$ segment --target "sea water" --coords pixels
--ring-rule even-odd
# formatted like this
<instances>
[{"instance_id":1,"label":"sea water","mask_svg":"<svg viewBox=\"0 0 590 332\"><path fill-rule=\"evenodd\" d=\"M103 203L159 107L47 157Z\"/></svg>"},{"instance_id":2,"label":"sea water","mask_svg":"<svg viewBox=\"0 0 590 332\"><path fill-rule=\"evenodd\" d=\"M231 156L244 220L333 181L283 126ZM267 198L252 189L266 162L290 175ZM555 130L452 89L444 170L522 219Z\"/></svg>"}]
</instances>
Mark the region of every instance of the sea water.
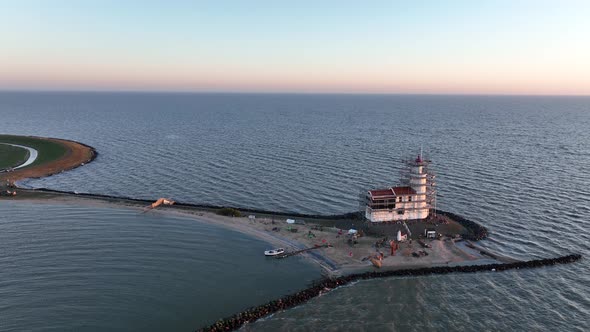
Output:
<instances>
[{"instance_id":1,"label":"sea water","mask_svg":"<svg viewBox=\"0 0 590 332\"><path fill-rule=\"evenodd\" d=\"M268 244L236 232L206 224L195 219L156 212L142 213L142 209L131 209L0 201L0 331L189 331L254 305L261 304L304 287L319 277L319 268L306 262L300 257L284 262L264 257L263 252L269 248Z\"/></svg>"},{"instance_id":2,"label":"sea water","mask_svg":"<svg viewBox=\"0 0 590 332\"><path fill-rule=\"evenodd\" d=\"M83 167L48 178L25 181L26 186L153 199L163 195L184 202L320 214L344 213L358 209L358 195L362 190L396 184L404 157L415 157L421 146L437 171L438 208L459 214L488 227L491 236L481 244L497 252L522 259L548 257L572 253L589 256L590 164L590 97L330 95L66 93L1 93L0 98L0 133L58 137L80 141L95 147L100 154L95 161ZM341 289L251 326L258 330L323 328L337 330L436 330L444 328L466 330L584 330L590 318L589 264L586 258L577 264L533 270L366 281ZM251 268L227 273L236 280L260 267L255 263ZM220 238L198 244L201 251L215 250ZM19 285L19 275L4 274L3 279ZM181 285L189 292L204 288L196 283ZM44 210L37 210L23 220L43 217ZM221 286L216 293L225 298L231 292ZM176 283L174 275L168 275L161 283ZM66 321L76 326L81 320L74 315ZM60 246L59 242L46 237L47 246ZM4 205L5 215L11 216L13 207ZM215 320L222 312L212 312L209 321ZM228 302L257 304L230 298ZM19 238L19 227L10 236ZM14 324L15 330L27 326ZM26 322L17 316L12 321Z\"/></svg>"}]
</instances>

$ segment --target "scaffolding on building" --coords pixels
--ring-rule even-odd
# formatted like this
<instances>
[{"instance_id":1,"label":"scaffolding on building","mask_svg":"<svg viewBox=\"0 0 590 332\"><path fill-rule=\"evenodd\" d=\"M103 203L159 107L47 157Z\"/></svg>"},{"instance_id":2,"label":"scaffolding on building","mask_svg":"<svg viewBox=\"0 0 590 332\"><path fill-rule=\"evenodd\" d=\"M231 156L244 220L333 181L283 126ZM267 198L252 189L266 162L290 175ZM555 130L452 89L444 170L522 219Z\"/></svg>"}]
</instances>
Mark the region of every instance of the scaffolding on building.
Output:
<instances>
[{"instance_id":1,"label":"scaffolding on building","mask_svg":"<svg viewBox=\"0 0 590 332\"><path fill-rule=\"evenodd\" d=\"M423 171L426 175L426 202L430 208L429 216L436 217L437 192L436 185L436 174L431 166L432 161L426 156L424 156L421 148L420 154L418 158L408 157L402 158L402 162L404 166L400 171L400 176L401 182L405 185L409 185L411 176L411 168L417 165L420 159L420 165L423 166Z\"/></svg>"},{"instance_id":2,"label":"scaffolding on building","mask_svg":"<svg viewBox=\"0 0 590 332\"><path fill-rule=\"evenodd\" d=\"M403 166L399 171L399 179L398 184L402 186L410 186L411 173L411 168L417 166L417 164L423 167L423 171L426 175L426 203L429 209L429 217L436 217L437 201L436 174L432 169L431 164L431 160L424 156L421 151L419 157L402 157L401 160ZM362 190L359 194L359 210L363 213L363 216L368 203L368 190ZM392 188L392 185L387 186Z\"/></svg>"}]
</instances>

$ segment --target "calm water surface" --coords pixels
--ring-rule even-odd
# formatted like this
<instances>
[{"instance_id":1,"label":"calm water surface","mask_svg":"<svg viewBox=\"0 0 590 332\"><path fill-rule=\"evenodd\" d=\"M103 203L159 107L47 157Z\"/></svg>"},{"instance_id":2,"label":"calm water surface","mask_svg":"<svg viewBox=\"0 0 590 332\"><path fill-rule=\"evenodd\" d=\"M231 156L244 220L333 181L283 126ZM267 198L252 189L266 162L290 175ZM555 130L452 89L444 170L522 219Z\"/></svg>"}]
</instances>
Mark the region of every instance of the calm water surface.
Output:
<instances>
[{"instance_id":1,"label":"calm water surface","mask_svg":"<svg viewBox=\"0 0 590 332\"><path fill-rule=\"evenodd\" d=\"M323 214L350 212L358 207L356 197L361 189L396 183L401 157L417 153L422 144L438 172L439 208L463 215L490 228L491 236L482 245L518 258L539 258L576 252L590 257L590 221L590 98L578 97L389 96L175 94L1 93L0 98L0 132L59 137L78 140L96 147L100 154L96 161L73 171L43 179L27 181L27 186L147 198L166 196L187 202ZM534 270L370 281L337 290L300 307L276 315L249 328L272 331L281 328L304 330L322 328L336 330L509 330L585 330L590 319L590 267L587 258L578 264ZM200 251L215 251L219 239L197 244ZM228 279L257 270L258 265L223 276ZM22 282L0 265L6 281L18 284ZM197 283L183 285L187 293L204 289ZM231 290L216 288L218 296L227 297ZM176 278L171 274L161 282L174 283ZM47 246L57 246L51 237L46 239ZM7 216L14 207L4 205ZM41 218L40 210L28 218ZM20 237L18 227L10 237ZM169 253L153 248L163 256ZM71 319L74 327L80 320Z\"/></svg>"},{"instance_id":2,"label":"calm water surface","mask_svg":"<svg viewBox=\"0 0 590 332\"><path fill-rule=\"evenodd\" d=\"M253 305L262 303L304 287L319 276L319 270L310 264L299 259L282 262L266 259L261 253L268 248L268 244L235 232L201 223L192 219L155 213L141 214L141 210L80 207L0 201L0 331L103 331L107 330L162 331L189 331Z\"/></svg>"}]
</instances>

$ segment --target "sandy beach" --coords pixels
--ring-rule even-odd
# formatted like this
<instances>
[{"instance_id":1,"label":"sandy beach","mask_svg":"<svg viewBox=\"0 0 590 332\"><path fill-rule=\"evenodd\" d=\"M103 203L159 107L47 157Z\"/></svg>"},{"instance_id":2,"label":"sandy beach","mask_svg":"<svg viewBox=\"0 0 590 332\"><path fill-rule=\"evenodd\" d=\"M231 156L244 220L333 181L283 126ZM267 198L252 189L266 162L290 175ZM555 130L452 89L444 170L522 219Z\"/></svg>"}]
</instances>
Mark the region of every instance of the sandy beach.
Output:
<instances>
[{"instance_id":1,"label":"sandy beach","mask_svg":"<svg viewBox=\"0 0 590 332\"><path fill-rule=\"evenodd\" d=\"M308 223L304 225L286 223L285 219L275 218L273 222L271 218L228 217L205 211L191 211L179 210L172 207L161 210L157 210L149 213L170 213L193 217L199 221L223 227L259 238L277 247L282 247L289 251L294 251L317 246L322 248L300 254L319 264L329 275L339 275L369 271L377 269L386 270L417 268L445 265L481 264L485 263L514 261L509 258L497 256L498 260L482 255L479 251L463 246L457 245L453 239L444 236L440 239L422 240L432 248L425 248L414 240L400 242L394 255L391 255L391 249L388 243L380 247L375 246L376 242L383 238L367 235L357 239L357 243L351 246L348 242L348 229L341 229L337 227L320 227L316 224ZM382 256L382 268L376 268L369 258ZM414 257L411 253L426 252L426 256ZM289 231L293 228L297 228L297 232ZM326 248L320 246L330 245Z\"/></svg>"},{"instance_id":2,"label":"sandy beach","mask_svg":"<svg viewBox=\"0 0 590 332\"><path fill-rule=\"evenodd\" d=\"M499 262L514 262L511 258L497 255L493 258L480 252L479 248L469 248L463 241L444 236L439 239L423 239L432 248L425 248L415 239L398 243L398 248L393 256L389 244L390 238L377 247L376 243L384 238L373 235L365 235L357 238L355 243L351 245L348 234L349 229L336 226L323 226L321 220L299 224L300 218L297 224L288 224L286 220L288 216L275 216L248 214L238 217L223 216L211 211L194 207L178 206L163 206L156 209L145 209L149 202L88 196L35 190L21 189L18 197L4 199L51 204L64 204L133 209L139 214L145 213L154 214L171 214L190 218L196 221L218 226L252 236L269 243L269 248L284 248L289 252L320 246L320 247L300 254L306 258L319 265L328 276L336 276L376 270L392 270L414 268L492 263ZM381 268L375 267L370 258L380 258ZM423 253L416 257L419 252Z\"/></svg>"}]
</instances>

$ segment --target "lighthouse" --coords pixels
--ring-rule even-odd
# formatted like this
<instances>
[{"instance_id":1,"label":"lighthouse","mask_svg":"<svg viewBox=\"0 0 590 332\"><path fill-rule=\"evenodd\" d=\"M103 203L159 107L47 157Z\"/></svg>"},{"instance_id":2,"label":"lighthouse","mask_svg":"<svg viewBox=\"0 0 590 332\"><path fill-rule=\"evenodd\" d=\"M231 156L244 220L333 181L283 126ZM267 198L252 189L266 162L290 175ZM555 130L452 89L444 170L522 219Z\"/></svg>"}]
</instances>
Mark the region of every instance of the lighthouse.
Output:
<instances>
[{"instance_id":1,"label":"lighthouse","mask_svg":"<svg viewBox=\"0 0 590 332\"><path fill-rule=\"evenodd\" d=\"M436 196L434 188L434 175L428 169L429 161L423 159L422 153L415 158L404 161L408 169L407 178L402 178L402 182L406 183L406 186L398 186L381 189L369 190L364 198L365 214L366 219L372 222L380 222L414 220L425 220L428 218Z\"/></svg>"},{"instance_id":2,"label":"lighthouse","mask_svg":"<svg viewBox=\"0 0 590 332\"><path fill-rule=\"evenodd\" d=\"M413 219L424 219L428 217L430 208L427 203L427 195L428 175L425 171L425 161L424 163L421 153L410 165L410 175L409 183L410 181L410 186L416 194L415 193L415 198L414 203L412 207L414 209L415 215Z\"/></svg>"}]
</instances>

